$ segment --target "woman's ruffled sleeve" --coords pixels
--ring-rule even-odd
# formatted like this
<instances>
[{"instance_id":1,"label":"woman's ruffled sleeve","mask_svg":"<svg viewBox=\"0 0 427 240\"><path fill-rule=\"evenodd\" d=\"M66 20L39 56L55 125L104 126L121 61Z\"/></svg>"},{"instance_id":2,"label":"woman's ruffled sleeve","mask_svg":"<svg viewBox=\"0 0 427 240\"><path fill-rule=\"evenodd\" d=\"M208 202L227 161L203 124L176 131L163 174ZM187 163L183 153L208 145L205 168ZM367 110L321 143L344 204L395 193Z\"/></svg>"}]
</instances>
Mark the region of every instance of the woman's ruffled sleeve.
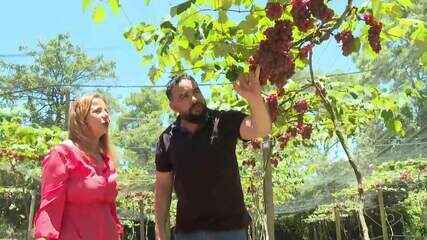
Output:
<instances>
[{"instance_id":1,"label":"woman's ruffled sleeve","mask_svg":"<svg viewBox=\"0 0 427 240\"><path fill-rule=\"evenodd\" d=\"M68 180L67 162L64 154L60 152L58 148L57 148L50 151L43 160L42 167L41 194L41 199L40 206L34 218L35 228L34 237L39 238L43 237L49 239L57 239L59 238L66 196L67 178Z\"/></svg>"}]
</instances>

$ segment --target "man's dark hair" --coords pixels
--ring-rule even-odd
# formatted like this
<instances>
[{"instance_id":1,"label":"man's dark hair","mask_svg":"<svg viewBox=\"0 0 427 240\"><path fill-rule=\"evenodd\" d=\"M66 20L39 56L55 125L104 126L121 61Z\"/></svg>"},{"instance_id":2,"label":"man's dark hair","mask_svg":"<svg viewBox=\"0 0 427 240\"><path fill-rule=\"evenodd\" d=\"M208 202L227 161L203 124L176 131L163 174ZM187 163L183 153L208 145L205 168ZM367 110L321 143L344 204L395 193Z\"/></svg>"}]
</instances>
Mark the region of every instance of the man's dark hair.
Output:
<instances>
[{"instance_id":1,"label":"man's dark hair","mask_svg":"<svg viewBox=\"0 0 427 240\"><path fill-rule=\"evenodd\" d=\"M172 76L168 83L166 85L166 94L169 100L172 100L172 88L180 83L181 81L186 79L191 81L194 85L194 86L198 87L198 85L194 78L192 76L185 74L179 74L181 75L176 75Z\"/></svg>"}]
</instances>

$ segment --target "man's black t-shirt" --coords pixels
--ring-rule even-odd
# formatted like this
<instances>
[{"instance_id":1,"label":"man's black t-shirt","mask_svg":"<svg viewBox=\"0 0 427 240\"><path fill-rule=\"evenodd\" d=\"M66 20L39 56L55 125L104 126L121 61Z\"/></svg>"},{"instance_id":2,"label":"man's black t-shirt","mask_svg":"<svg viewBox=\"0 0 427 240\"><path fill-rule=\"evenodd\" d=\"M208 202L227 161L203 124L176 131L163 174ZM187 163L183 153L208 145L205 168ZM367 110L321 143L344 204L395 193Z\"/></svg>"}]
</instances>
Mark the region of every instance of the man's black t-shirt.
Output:
<instances>
[{"instance_id":1,"label":"man's black t-shirt","mask_svg":"<svg viewBox=\"0 0 427 240\"><path fill-rule=\"evenodd\" d=\"M246 228L250 222L250 218L244 203L242 190L235 151L237 141L240 136L239 131L241 123L246 115L238 111L226 111L208 110L206 123L196 132L192 134L180 127L180 122L179 118L163 132L159 138L156 151L156 170L162 172L172 172L174 177L174 187L178 200L177 207L176 232L188 232L198 230L229 230Z\"/></svg>"}]
</instances>

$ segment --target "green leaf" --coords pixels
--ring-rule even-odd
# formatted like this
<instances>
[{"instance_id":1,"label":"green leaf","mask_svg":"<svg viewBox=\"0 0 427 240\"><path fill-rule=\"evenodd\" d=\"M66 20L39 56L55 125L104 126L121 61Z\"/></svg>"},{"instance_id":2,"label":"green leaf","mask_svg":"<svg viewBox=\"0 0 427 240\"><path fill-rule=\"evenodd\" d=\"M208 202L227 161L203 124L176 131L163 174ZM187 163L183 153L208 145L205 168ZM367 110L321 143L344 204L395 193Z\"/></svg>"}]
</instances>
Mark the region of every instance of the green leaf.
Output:
<instances>
[{"instance_id":1,"label":"green leaf","mask_svg":"<svg viewBox=\"0 0 427 240\"><path fill-rule=\"evenodd\" d=\"M174 31L175 31L177 30L170 21L166 21L162 23L161 22L160 27L163 29L170 29Z\"/></svg>"},{"instance_id":2,"label":"green leaf","mask_svg":"<svg viewBox=\"0 0 427 240\"><path fill-rule=\"evenodd\" d=\"M381 5L381 3L382 5L381 0L373 0L371 1L372 5L372 10L373 14L375 17L379 17L380 13Z\"/></svg>"},{"instance_id":3,"label":"green leaf","mask_svg":"<svg viewBox=\"0 0 427 240\"><path fill-rule=\"evenodd\" d=\"M393 123L393 131L398 134L402 136L404 135L404 132L403 127L401 121L397 120L394 120Z\"/></svg>"},{"instance_id":4,"label":"green leaf","mask_svg":"<svg viewBox=\"0 0 427 240\"><path fill-rule=\"evenodd\" d=\"M404 12L400 6L393 2L394 3L383 3L383 5L382 7L384 10L385 15L387 15L391 16L395 18L399 18L403 16Z\"/></svg>"},{"instance_id":5,"label":"green leaf","mask_svg":"<svg viewBox=\"0 0 427 240\"><path fill-rule=\"evenodd\" d=\"M221 23L226 23L228 20L227 11L225 10L220 10L218 14L218 22Z\"/></svg>"},{"instance_id":6,"label":"green leaf","mask_svg":"<svg viewBox=\"0 0 427 240\"><path fill-rule=\"evenodd\" d=\"M149 76L150 81L153 83L160 78L163 73L163 70L159 68L158 68L153 65L150 69L148 74Z\"/></svg>"},{"instance_id":7,"label":"green leaf","mask_svg":"<svg viewBox=\"0 0 427 240\"><path fill-rule=\"evenodd\" d=\"M359 51L361 46L361 42L359 37L358 37L354 39L352 47L352 52L357 52Z\"/></svg>"},{"instance_id":8,"label":"green leaf","mask_svg":"<svg viewBox=\"0 0 427 240\"><path fill-rule=\"evenodd\" d=\"M205 45L197 45L191 52L190 54L191 62L193 62L198 59L200 59L200 56L202 56L204 51L205 51L204 46Z\"/></svg>"},{"instance_id":9,"label":"green leaf","mask_svg":"<svg viewBox=\"0 0 427 240\"><path fill-rule=\"evenodd\" d=\"M352 91L348 93L355 99L359 98L358 97L357 93L356 93Z\"/></svg>"},{"instance_id":10,"label":"green leaf","mask_svg":"<svg viewBox=\"0 0 427 240\"><path fill-rule=\"evenodd\" d=\"M101 5L97 5L99 6L96 6L93 12L92 18L95 23L100 23L104 21L106 16L105 10L103 6Z\"/></svg>"},{"instance_id":11,"label":"green leaf","mask_svg":"<svg viewBox=\"0 0 427 240\"><path fill-rule=\"evenodd\" d=\"M424 52L421 57L420 60L422 65L425 70L427 70L427 52Z\"/></svg>"},{"instance_id":12,"label":"green leaf","mask_svg":"<svg viewBox=\"0 0 427 240\"><path fill-rule=\"evenodd\" d=\"M150 4L151 0L144 0L145 5L148 6Z\"/></svg>"},{"instance_id":13,"label":"green leaf","mask_svg":"<svg viewBox=\"0 0 427 240\"><path fill-rule=\"evenodd\" d=\"M146 55L142 57L141 65L146 65L150 63L151 63L151 62L154 57L153 55Z\"/></svg>"},{"instance_id":14,"label":"green leaf","mask_svg":"<svg viewBox=\"0 0 427 240\"><path fill-rule=\"evenodd\" d=\"M196 1L194 0L191 0L184 2L175 6L171 7L170 12L171 17L173 17L177 15L179 15L183 12L187 10L187 9L191 7L191 5Z\"/></svg>"},{"instance_id":15,"label":"green leaf","mask_svg":"<svg viewBox=\"0 0 427 240\"><path fill-rule=\"evenodd\" d=\"M197 40L196 37L196 33L194 29L189 27L183 27L183 34L187 39L189 42L190 43L195 44Z\"/></svg>"},{"instance_id":16,"label":"green leaf","mask_svg":"<svg viewBox=\"0 0 427 240\"><path fill-rule=\"evenodd\" d=\"M381 113L381 116L386 124L386 126L388 122L389 124L393 118L393 113L391 111L387 110L383 110Z\"/></svg>"},{"instance_id":17,"label":"green leaf","mask_svg":"<svg viewBox=\"0 0 427 240\"><path fill-rule=\"evenodd\" d=\"M239 75L239 74L243 72L243 68L239 66L234 65L232 66L231 66L229 70L226 73L226 77L229 81L234 82L236 81Z\"/></svg>"},{"instance_id":18,"label":"green leaf","mask_svg":"<svg viewBox=\"0 0 427 240\"><path fill-rule=\"evenodd\" d=\"M202 24L202 28L204 37L206 38L208 37L211 30L212 30L213 24L211 21L209 24Z\"/></svg>"},{"instance_id":19,"label":"green leaf","mask_svg":"<svg viewBox=\"0 0 427 240\"><path fill-rule=\"evenodd\" d=\"M411 35L411 37L412 43L417 45L424 49L426 48L427 38L427 30L424 24L422 23L418 24L417 23L417 28Z\"/></svg>"},{"instance_id":20,"label":"green leaf","mask_svg":"<svg viewBox=\"0 0 427 240\"><path fill-rule=\"evenodd\" d=\"M108 0L109 5L113 13L114 14L118 14L120 11L120 5L119 0Z\"/></svg>"},{"instance_id":21,"label":"green leaf","mask_svg":"<svg viewBox=\"0 0 427 240\"><path fill-rule=\"evenodd\" d=\"M307 66L308 62L308 61L309 60L305 59L296 58L295 60L295 64L296 68L301 70L305 68Z\"/></svg>"},{"instance_id":22,"label":"green leaf","mask_svg":"<svg viewBox=\"0 0 427 240\"><path fill-rule=\"evenodd\" d=\"M82 0L82 8L84 12L88 10L89 6L90 6L91 0Z\"/></svg>"},{"instance_id":23,"label":"green leaf","mask_svg":"<svg viewBox=\"0 0 427 240\"><path fill-rule=\"evenodd\" d=\"M204 61L200 60L198 61L193 64L193 68L196 69L196 70L201 68L204 67L205 64Z\"/></svg>"},{"instance_id":24,"label":"green leaf","mask_svg":"<svg viewBox=\"0 0 427 240\"><path fill-rule=\"evenodd\" d=\"M405 36L405 35L409 28L404 27L400 24L392 28L387 31L388 34L392 35L392 37L400 38L404 36Z\"/></svg>"},{"instance_id":25,"label":"green leaf","mask_svg":"<svg viewBox=\"0 0 427 240\"><path fill-rule=\"evenodd\" d=\"M403 6L407 8L411 8L413 5L412 1L410 0L397 0L398 3Z\"/></svg>"},{"instance_id":26,"label":"green leaf","mask_svg":"<svg viewBox=\"0 0 427 240\"><path fill-rule=\"evenodd\" d=\"M217 9L221 8L222 9L228 9L232 6L233 2L233 0L219 0L221 1L215 0L214 3L214 8Z\"/></svg>"},{"instance_id":27,"label":"green leaf","mask_svg":"<svg viewBox=\"0 0 427 240\"><path fill-rule=\"evenodd\" d=\"M252 14L250 14L246 16L245 20L241 21L238 26L240 30L241 28L245 34L251 33L255 31L257 29L256 27L258 23L258 19Z\"/></svg>"},{"instance_id":28,"label":"green leaf","mask_svg":"<svg viewBox=\"0 0 427 240\"><path fill-rule=\"evenodd\" d=\"M203 81L207 81L212 80L215 76L215 72L211 70L207 70L209 71L205 71L202 75L202 77Z\"/></svg>"},{"instance_id":29,"label":"green leaf","mask_svg":"<svg viewBox=\"0 0 427 240\"><path fill-rule=\"evenodd\" d=\"M177 46L182 48L184 49L188 49L189 47L189 43L187 39L182 37L181 37L176 40L175 41L175 42Z\"/></svg>"},{"instance_id":30,"label":"green leaf","mask_svg":"<svg viewBox=\"0 0 427 240\"><path fill-rule=\"evenodd\" d=\"M419 91L423 91L425 89L426 85L423 81L419 80L415 80L414 85L415 85L415 89Z\"/></svg>"},{"instance_id":31,"label":"green leaf","mask_svg":"<svg viewBox=\"0 0 427 240\"><path fill-rule=\"evenodd\" d=\"M213 52L216 56L221 57L223 57L227 55L231 49L228 44L226 44L222 42L215 42L213 48Z\"/></svg>"}]
</instances>

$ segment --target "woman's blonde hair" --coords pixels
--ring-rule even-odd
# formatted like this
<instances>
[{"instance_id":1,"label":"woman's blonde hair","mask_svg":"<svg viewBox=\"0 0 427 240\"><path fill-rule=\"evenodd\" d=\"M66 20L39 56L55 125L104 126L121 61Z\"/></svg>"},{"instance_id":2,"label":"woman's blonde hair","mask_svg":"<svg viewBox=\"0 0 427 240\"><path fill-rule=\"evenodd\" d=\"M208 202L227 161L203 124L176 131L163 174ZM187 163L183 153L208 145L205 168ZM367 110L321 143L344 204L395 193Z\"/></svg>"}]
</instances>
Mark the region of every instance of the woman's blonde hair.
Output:
<instances>
[{"instance_id":1,"label":"woman's blonde hair","mask_svg":"<svg viewBox=\"0 0 427 240\"><path fill-rule=\"evenodd\" d=\"M87 124L87 117L89 116L92 104L94 99L102 99L107 106L108 104L105 98L101 95L97 93L92 93L94 94L87 95L80 98L70 104L68 122L68 129L69 139L76 143L76 142L85 146L89 141L90 136L87 135L90 131ZM116 166L115 161L115 156L112 151L109 141L108 131L104 135L100 137L98 145L100 149L103 154L109 156L113 163L114 167Z\"/></svg>"}]
</instances>

